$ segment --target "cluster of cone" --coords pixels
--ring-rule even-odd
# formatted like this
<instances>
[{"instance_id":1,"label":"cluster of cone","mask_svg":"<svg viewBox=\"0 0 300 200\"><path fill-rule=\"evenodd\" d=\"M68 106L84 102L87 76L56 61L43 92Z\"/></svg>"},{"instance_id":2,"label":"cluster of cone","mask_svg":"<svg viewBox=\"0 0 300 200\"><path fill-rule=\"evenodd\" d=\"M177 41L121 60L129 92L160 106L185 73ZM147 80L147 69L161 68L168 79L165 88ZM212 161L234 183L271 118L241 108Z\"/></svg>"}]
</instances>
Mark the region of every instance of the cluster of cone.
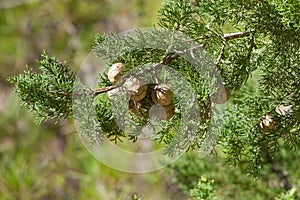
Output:
<instances>
[{"instance_id":1,"label":"cluster of cone","mask_svg":"<svg viewBox=\"0 0 300 200\"><path fill-rule=\"evenodd\" d=\"M274 116L273 116L269 113L268 113L261 117L261 120L259 124L261 129L266 132L267 131L271 130L275 128L274 123ZM276 105L275 112L280 116L285 116L289 113L292 112L292 105L278 105L277 107Z\"/></svg>"},{"instance_id":2,"label":"cluster of cone","mask_svg":"<svg viewBox=\"0 0 300 200\"><path fill-rule=\"evenodd\" d=\"M175 109L173 99L174 95L170 87L166 84L162 83L163 84L156 84L151 93L151 99L154 105L150 109L148 113L149 117L156 117L162 120L168 120L174 115ZM129 108L132 112L138 116L143 116L141 111L143 108L143 101L147 95L148 86L139 79L135 77L130 77L124 82L124 86L130 95ZM110 67L107 75L109 80L114 84L118 82L122 75L122 71L125 69L125 65L122 63L115 63ZM120 94L119 87L108 92L108 97L112 100L114 96Z\"/></svg>"}]
</instances>

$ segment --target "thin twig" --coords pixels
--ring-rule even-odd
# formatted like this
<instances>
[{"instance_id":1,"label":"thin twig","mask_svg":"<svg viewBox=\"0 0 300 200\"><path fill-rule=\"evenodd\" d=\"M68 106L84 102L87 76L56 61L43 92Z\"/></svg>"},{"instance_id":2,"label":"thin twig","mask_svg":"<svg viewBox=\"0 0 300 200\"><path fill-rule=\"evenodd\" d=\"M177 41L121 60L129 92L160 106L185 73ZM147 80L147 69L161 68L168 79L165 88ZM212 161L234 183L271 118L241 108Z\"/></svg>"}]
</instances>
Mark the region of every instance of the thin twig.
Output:
<instances>
[{"instance_id":1,"label":"thin twig","mask_svg":"<svg viewBox=\"0 0 300 200\"><path fill-rule=\"evenodd\" d=\"M223 35L223 37L226 41L234 39L246 37L250 35L251 31L250 30L246 30L248 31L240 32L228 33ZM212 36L205 35L204 36L200 36L194 39L191 39L186 41L187 43L190 42L200 40L208 39Z\"/></svg>"},{"instance_id":2,"label":"thin twig","mask_svg":"<svg viewBox=\"0 0 300 200\"><path fill-rule=\"evenodd\" d=\"M215 63L216 66L219 64L222 59L222 57L225 51L226 41L227 40L223 38L222 49L221 47L220 53L218 57L216 62Z\"/></svg>"},{"instance_id":3,"label":"thin twig","mask_svg":"<svg viewBox=\"0 0 300 200\"><path fill-rule=\"evenodd\" d=\"M110 86L103 88L99 88L94 91L93 95L96 96L103 93L110 91L120 86L116 85L113 85L115 86Z\"/></svg>"},{"instance_id":4,"label":"thin twig","mask_svg":"<svg viewBox=\"0 0 300 200\"><path fill-rule=\"evenodd\" d=\"M230 33L224 35L223 37L226 41L239 38L246 37L250 35L251 31L247 30L249 31L242 32Z\"/></svg>"}]
</instances>

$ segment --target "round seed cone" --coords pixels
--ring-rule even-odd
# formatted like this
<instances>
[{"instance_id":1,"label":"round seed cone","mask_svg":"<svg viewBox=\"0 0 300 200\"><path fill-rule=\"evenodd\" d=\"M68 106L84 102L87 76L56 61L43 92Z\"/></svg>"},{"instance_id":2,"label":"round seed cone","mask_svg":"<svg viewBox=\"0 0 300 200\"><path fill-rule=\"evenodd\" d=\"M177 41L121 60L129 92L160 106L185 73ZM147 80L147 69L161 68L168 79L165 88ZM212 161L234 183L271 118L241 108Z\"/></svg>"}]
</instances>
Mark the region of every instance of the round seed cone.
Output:
<instances>
[{"instance_id":1,"label":"round seed cone","mask_svg":"<svg viewBox=\"0 0 300 200\"><path fill-rule=\"evenodd\" d=\"M123 69L125 68L125 65L122 63L116 63L114 64L110 67L107 75L109 80L113 83L117 83L121 77Z\"/></svg>"},{"instance_id":2,"label":"round seed cone","mask_svg":"<svg viewBox=\"0 0 300 200\"><path fill-rule=\"evenodd\" d=\"M173 93L169 86L166 84L158 84L160 85L156 85L152 93L152 99L154 103L165 106L171 104L173 101L174 94Z\"/></svg>"},{"instance_id":3,"label":"round seed cone","mask_svg":"<svg viewBox=\"0 0 300 200\"><path fill-rule=\"evenodd\" d=\"M147 91L147 85L144 85L140 87L137 92L135 92L131 95L130 99L134 101L140 101L145 98Z\"/></svg>"}]
</instances>

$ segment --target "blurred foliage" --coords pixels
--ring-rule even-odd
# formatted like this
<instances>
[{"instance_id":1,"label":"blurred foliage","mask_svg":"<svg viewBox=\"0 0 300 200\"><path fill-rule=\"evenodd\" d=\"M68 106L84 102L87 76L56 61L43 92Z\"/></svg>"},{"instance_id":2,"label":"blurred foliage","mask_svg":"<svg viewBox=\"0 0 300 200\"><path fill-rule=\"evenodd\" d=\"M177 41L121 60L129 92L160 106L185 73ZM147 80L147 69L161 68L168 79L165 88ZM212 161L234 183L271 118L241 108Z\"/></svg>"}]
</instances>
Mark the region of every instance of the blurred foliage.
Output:
<instances>
[{"instance_id":1,"label":"blurred foliage","mask_svg":"<svg viewBox=\"0 0 300 200\"><path fill-rule=\"evenodd\" d=\"M1 83L8 84L4 81L7 77L22 72L26 64L31 65L38 59L43 49L47 50L49 54L55 53L60 60L68 60L68 63L75 69L79 67L84 58L91 49L92 42L96 33L113 32L123 31L138 26L151 26L159 6L160 1L140 0L121 1L109 0L89 0L85 1L75 0L63 0L58 2L57 0L41 1L35 1L28 3L24 0L2 0L0 3L0 62L1 69L0 78Z\"/></svg>"},{"instance_id":2,"label":"blurred foliage","mask_svg":"<svg viewBox=\"0 0 300 200\"><path fill-rule=\"evenodd\" d=\"M297 198L295 197L296 191L296 189L292 188L294 189L290 189L292 190L286 192L282 194L278 197L274 200L296 200Z\"/></svg>"},{"instance_id":3,"label":"blurred foliage","mask_svg":"<svg viewBox=\"0 0 300 200\"><path fill-rule=\"evenodd\" d=\"M67 121L59 122L64 124L55 125L51 122L40 125L35 125L31 116L15 103L11 103L8 110L1 113L0 120L0 129L1 133L0 140L0 200L6 200L19 199L26 200L45 199L49 200L53 199L117 199L121 200L125 199L129 199L132 194L138 192L145 198L154 196L150 191L155 189L158 193L157 199L168 199L160 188L163 184L160 173L153 173L142 175L129 174L118 172L99 163L81 144L81 142L75 133L74 127ZM11 102L15 102L15 97L10 97Z\"/></svg>"},{"instance_id":4,"label":"blurred foliage","mask_svg":"<svg viewBox=\"0 0 300 200\"><path fill-rule=\"evenodd\" d=\"M186 154L174 163L169 166L168 169L174 177L173 181L179 184L180 188L187 193L190 193L196 197L200 197L206 193L205 191L210 190L212 194L214 190L218 199L225 200L239 199L244 200L250 200L254 199L259 200L274 199L280 196L282 200L289 196L291 199L297 199L296 195L299 190L300 171L295 168L299 167L298 162L292 162L295 158L299 159L300 152L290 152L285 150L281 150L276 157L276 161L279 165L290 173L291 181L294 181L293 189L289 192L287 192L283 189L280 181L276 175L270 172L269 166L265 166L262 170L261 176L259 178L255 178L248 176L244 164L240 163L239 166L232 166L223 159L220 151L218 156L212 155L202 159L196 154L191 152L191 153ZM194 194L199 193L198 196Z\"/></svg>"},{"instance_id":5,"label":"blurred foliage","mask_svg":"<svg viewBox=\"0 0 300 200\"><path fill-rule=\"evenodd\" d=\"M194 188L190 190L190 194L193 199L194 200L215 200L217 199L215 193L215 192L212 187L214 181L212 180L208 180L206 177L202 176L195 187Z\"/></svg>"}]
</instances>

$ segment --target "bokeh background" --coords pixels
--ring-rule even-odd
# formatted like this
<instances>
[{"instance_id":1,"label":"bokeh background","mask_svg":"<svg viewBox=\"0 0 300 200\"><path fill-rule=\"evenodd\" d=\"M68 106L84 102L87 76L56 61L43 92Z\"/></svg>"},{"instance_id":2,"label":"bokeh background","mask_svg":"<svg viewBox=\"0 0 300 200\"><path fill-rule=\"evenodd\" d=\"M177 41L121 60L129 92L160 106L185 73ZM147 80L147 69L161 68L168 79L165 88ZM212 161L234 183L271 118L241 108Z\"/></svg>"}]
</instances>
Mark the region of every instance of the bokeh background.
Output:
<instances>
[{"instance_id":1,"label":"bokeh background","mask_svg":"<svg viewBox=\"0 0 300 200\"><path fill-rule=\"evenodd\" d=\"M86 199L95 200L129 200L136 194L143 199L159 200L170 199L182 200L189 199L187 192L202 175L215 180L214 188L217 193L219 199L273 199L284 191L280 181L276 175L270 172L270 166L266 166L262 171L262 175L255 180L247 175L242 163L238 168L230 167L219 149L218 154L201 159L192 153L186 155L181 158L173 165L162 170L145 174L128 174L111 169L98 162L83 146L76 132L73 122L69 120L63 120L57 123L49 121L40 125L35 124L33 116L20 105L7 79L24 71L26 65L36 68L36 62L43 50L63 61L67 61L75 73L91 50L91 45L95 35L99 33L121 32L138 27L149 27L156 23L158 10L161 4L161 0L33 0L0 0L0 200L58 200ZM283 151L278 154L277 159L283 168L289 172L293 188L300 189L299 151Z\"/></svg>"},{"instance_id":2,"label":"bokeh background","mask_svg":"<svg viewBox=\"0 0 300 200\"><path fill-rule=\"evenodd\" d=\"M38 0L34 1L18 0L0 0L0 199L19 199L23 200L46 199L130 199L136 193L141 193L145 199L165 199L172 194L165 191L165 185L170 182L169 178L160 173L139 175L122 173L109 168L100 163L83 147L72 122L67 120L55 124L51 121L38 125L34 123L34 118L17 101L17 97L12 91L12 87L7 80L8 77L22 73L27 65L36 69L36 60L40 58L41 52L45 49L50 55L54 55L62 61L67 61L72 69L76 71L90 51L94 36L98 33L120 32L137 27L148 27L155 23L157 11L162 3L158 0L128 0L124 1L116 0Z\"/></svg>"}]
</instances>

